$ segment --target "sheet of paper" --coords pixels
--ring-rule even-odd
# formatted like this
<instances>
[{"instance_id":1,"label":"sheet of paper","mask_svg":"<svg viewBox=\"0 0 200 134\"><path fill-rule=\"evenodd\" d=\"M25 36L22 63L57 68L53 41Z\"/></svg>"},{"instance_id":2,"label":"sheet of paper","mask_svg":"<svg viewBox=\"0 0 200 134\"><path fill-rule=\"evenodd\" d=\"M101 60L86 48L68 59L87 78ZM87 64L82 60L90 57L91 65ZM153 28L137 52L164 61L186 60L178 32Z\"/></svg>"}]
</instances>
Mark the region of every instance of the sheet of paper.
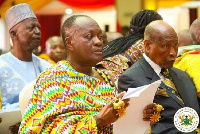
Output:
<instances>
[{"instance_id":1,"label":"sheet of paper","mask_svg":"<svg viewBox=\"0 0 200 134\"><path fill-rule=\"evenodd\" d=\"M22 120L22 118L21 113L19 108L15 109L10 110L12 109L6 110L0 110L0 117L2 120L2 122L0 124L0 134L8 134L10 133L9 128L10 126L14 125Z\"/></svg>"},{"instance_id":2,"label":"sheet of paper","mask_svg":"<svg viewBox=\"0 0 200 134\"><path fill-rule=\"evenodd\" d=\"M127 92L123 97L122 99L129 98L130 98L130 104L128 108L127 106L127 112L125 116L121 118L120 118L114 123L113 128L114 134L144 134L150 126L150 122L148 121L143 121L143 110L146 105L153 103L153 101L155 93L161 82L162 81L158 80L151 84L136 88L129 88Z\"/></svg>"}]
</instances>

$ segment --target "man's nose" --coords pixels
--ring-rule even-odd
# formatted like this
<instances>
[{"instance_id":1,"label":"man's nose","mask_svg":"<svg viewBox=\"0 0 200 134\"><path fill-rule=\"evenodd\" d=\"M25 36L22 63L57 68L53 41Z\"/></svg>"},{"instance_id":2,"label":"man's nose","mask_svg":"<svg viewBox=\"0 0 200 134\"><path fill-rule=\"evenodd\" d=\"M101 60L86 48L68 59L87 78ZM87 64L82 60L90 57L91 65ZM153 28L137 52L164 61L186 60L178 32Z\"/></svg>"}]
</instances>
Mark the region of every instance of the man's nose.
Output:
<instances>
[{"instance_id":1,"label":"man's nose","mask_svg":"<svg viewBox=\"0 0 200 134\"><path fill-rule=\"evenodd\" d=\"M61 48L60 47L56 47L56 52L61 52Z\"/></svg>"},{"instance_id":2,"label":"man's nose","mask_svg":"<svg viewBox=\"0 0 200 134\"><path fill-rule=\"evenodd\" d=\"M178 48L174 47L171 47L170 50L170 55L176 57L177 55Z\"/></svg>"},{"instance_id":3,"label":"man's nose","mask_svg":"<svg viewBox=\"0 0 200 134\"><path fill-rule=\"evenodd\" d=\"M41 34L41 30L37 27L36 28L35 26L34 31L36 34Z\"/></svg>"},{"instance_id":4,"label":"man's nose","mask_svg":"<svg viewBox=\"0 0 200 134\"><path fill-rule=\"evenodd\" d=\"M97 45L102 46L103 45L103 41L97 37L96 36L93 40L94 44Z\"/></svg>"}]
</instances>

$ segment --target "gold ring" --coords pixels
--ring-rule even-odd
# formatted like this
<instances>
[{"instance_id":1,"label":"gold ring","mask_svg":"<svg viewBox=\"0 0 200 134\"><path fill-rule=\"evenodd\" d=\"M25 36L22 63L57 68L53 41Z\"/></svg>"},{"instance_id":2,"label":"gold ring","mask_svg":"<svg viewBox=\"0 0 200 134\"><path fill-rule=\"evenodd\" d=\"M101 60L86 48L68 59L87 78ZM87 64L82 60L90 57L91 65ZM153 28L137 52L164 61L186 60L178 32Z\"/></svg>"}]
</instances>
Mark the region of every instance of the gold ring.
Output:
<instances>
[{"instance_id":1,"label":"gold ring","mask_svg":"<svg viewBox=\"0 0 200 134\"><path fill-rule=\"evenodd\" d=\"M121 100L121 98L115 98L113 102L113 105L114 109L119 109L124 108L125 104L124 101Z\"/></svg>"},{"instance_id":2,"label":"gold ring","mask_svg":"<svg viewBox=\"0 0 200 134\"><path fill-rule=\"evenodd\" d=\"M164 106L154 103L156 107L154 110L156 110L152 116L150 118L150 123L153 124L154 124L159 121L160 117L161 119L160 112L165 109L162 107Z\"/></svg>"},{"instance_id":3,"label":"gold ring","mask_svg":"<svg viewBox=\"0 0 200 134\"><path fill-rule=\"evenodd\" d=\"M156 104L156 111L158 112L162 112L160 111L164 110L163 106L158 104Z\"/></svg>"},{"instance_id":4,"label":"gold ring","mask_svg":"<svg viewBox=\"0 0 200 134\"><path fill-rule=\"evenodd\" d=\"M119 118L125 115L126 114L126 110L127 109L124 108L116 110L117 112L117 114L115 115L119 116Z\"/></svg>"},{"instance_id":5,"label":"gold ring","mask_svg":"<svg viewBox=\"0 0 200 134\"><path fill-rule=\"evenodd\" d=\"M159 121L160 117L161 119L160 113L154 113L150 118L150 123L153 124L154 124Z\"/></svg>"},{"instance_id":6,"label":"gold ring","mask_svg":"<svg viewBox=\"0 0 200 134\"><path fill-rule=\"evenodd\" d=\"M119 116L119 118L125 115L126 114L126 110L125 107L124 109L125 105L124 101L121 100L121 98L115 98L113 102L113 107L117 112L117 114L115 115Z\"/></svg>"}]
</instances>

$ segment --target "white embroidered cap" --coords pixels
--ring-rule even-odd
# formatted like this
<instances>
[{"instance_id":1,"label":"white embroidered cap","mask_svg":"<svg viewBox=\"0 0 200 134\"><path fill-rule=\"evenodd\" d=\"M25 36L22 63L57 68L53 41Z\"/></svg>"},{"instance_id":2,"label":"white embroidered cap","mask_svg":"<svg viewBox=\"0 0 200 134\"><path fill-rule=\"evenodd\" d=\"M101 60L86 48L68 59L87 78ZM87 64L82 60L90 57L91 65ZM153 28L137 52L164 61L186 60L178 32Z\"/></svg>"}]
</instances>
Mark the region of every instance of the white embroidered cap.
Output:
<instances>
[{"instance_id":1,"label":"white embroidered cap","mask_svg":"<svg viewBox=\"0 0 200 134\"><path fill-rule=\"evenodd\" d=\"M28 18L37 18L32 10L32 9L29 4L23 3L16 5L10 8L6 13L5 18L8 29L10 31L11 28L20 22Z\"/></svg>"}]
</instances>

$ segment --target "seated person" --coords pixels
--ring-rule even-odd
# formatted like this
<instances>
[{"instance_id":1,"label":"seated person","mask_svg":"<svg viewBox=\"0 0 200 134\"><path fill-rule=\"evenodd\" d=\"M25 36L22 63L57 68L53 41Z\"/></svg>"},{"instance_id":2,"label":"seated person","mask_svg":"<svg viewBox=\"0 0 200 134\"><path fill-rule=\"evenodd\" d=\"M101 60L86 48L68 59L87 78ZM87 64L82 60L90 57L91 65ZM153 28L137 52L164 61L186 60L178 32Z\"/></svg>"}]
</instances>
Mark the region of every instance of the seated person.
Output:
<instances>
[{"instance_id":1,"label":"seated person","mask_svg":"<svg viewBox=\"0 0 200 134\"><path fill-rule=\"evenodd\" d=\"M192 79L194 83L197 90L197 94L200 100L200 59L199 61L200 57L200 51L198 50L196 51L188 52L182 55L182 56L177 58L174 64L174 67L178 68L188 73Z\"/></svg>"},{"instance_id":2,"label":"seated person","mask_svg":"<svg viewBox=\"0 0 200 134\"><path fill-rule=\"evenodd\" d=\"M46 52L38 56L41 58L48 61L52 64L54 64L58 62L58 61L65 60L66 58L66 49L64 47L62 40L60 36L53 36L49 38L48 38L46 42L45 51Z\"/></svg>"},{"instance_id":3,"label":"seated person","mask_svg":"<svg viewBox=\"0 0 200 134\"><path fill-rule=\"evenodd\" d=\"M157 113L153 114L152 118L156 123L151 125L152 134L175 134L182 133L175 127L174 120L174 116L176 112L180 109L185 107L189 107L196 111L200 115L200 110L195 86L194 86L193 82L187 73L178 69L173 67L173 64L176 58L178 50L178 39L177 34L171 26L165 22L161 20L157 20L150 23L145 29L144 38L145 52L141 58L121 75L118 81L118 87L119 91L125 91L129 88L134 88L142 86L153 83L155 81L160 80L162 81L154 97L154 101L152 102L162 105L164 109L158 114ZM197 134L194 130L191 134Z\"/></svg>"},{"instance_id":4,"label":"seated person","mask_svg":"<svg viewBox=\"0 0 200 134\"><path fill-rule=\"evenodd\" d=\"M97 63L96 67L100 69L105 71L114 82L116 83L120 75L133 64L141 57L144 50L143 40L144 34L144 30L146 26L147 25L151 22L157 20L162 20L162 17L156 12L152 10L143 10L133 15L132 19L130 23L130 31L128 36L124 37L118 38L110 42L108 42L104 48L103 53L103 59L101 62Z\"/></svg>"},{"instance_id":5,"label":"seated person","mask_svg":"<svg viewBox=\"0 0 200 134\"><path fill-rule=\"evenodd\" d=\"M184 29L186 30L182 30L178 32L179 47L184 46L192 45L193 43L193 41L191 35L189 31L189 29Z\"/></svg>"},{"instance_id":6,"label":"seated person","mask_svg":"<svg viewBox=\"0 0 200 134\"><path fill-rule=\"evenodd\" d=\"M102 32L96 21L89 17L84 15L73 15L66 19L62 26L62 36L64 44L67 49L67 60L59 62L42 73L38 78L36 82L32 97L24 114L19 131L19 133L72 133L81 132L86 134L91 133L105 133L109 134L112 133L112 123L125 114L126 107L129 105L129 98L122 101L120 99L124 94L124 92L117 95L117 90L113 83L104 73L93 66L102 59L102 51L103 47L102 38ZM144 110L144 120L149 120L150 115L154 112L155 106L148 106ZM115 102L119 105L118 101L120 101L119 109L114 108L113 99L117 98Z\"/></svg>"},{"instance_id":7,"label":"seated person","mask_svg":"<svg viewBox=\"0 0 200 134\"><path fill-rule=\"evenodd\" d=\"M200 27L200 18L199 18L195 20L194 20L190 27L190 34L192 35L193 43L197 45L193 45L182 47L181 48L179 55L179 57L177 57L175 63L174 62L174 67L178 68L188 73L189 75L192 79L195 85L197 92L198 97L200 102L200 59L199 61L200 55L200 37L199 39L200 35L199 33Z\"/></svg>"},{"instance_id":8,"label":"seated person","mask_svg":"<svg viewBox=\"0 0 200 134\"><path fill-rule=\"evenodd\" d=\"M39 58L33 54L33 50L39 46L41 37L41 28L37 18L31 8L29 4L21 3L10 8L6 13L5 17L7 28L9 32L11 39L12 47L11 51L0 56L0 85L2 101L2 109L8 109L19 108L19 94L24 86L31 81L37 78L47 67L52 65L48 62ZM11 133L16 133L19 127L18 125L10 124L15 126L10 127ZM9 128L4 128L7 129Z\"/></svg>"},{"instance_id":9,"label":"seated person","mask_svg":"<svg viewBox=\"0 0 200 134\"><path fill-rule=\"evenodd\" d=\"M41 28L37 18L36 17L31 8L28 4L21 3L10 8L6 13L5 19L13 45L11 52L5 53L0 56L0 86L2 98L2 102L3 108L8 108L19 107L18 103L19 101L19 94L22 89L26 84L35 79L39 76L41 72L51 65L50 63L44 60L39 58L33 54L33 50L39 46L41 37Z\"/></svg>"}]
</instances>

